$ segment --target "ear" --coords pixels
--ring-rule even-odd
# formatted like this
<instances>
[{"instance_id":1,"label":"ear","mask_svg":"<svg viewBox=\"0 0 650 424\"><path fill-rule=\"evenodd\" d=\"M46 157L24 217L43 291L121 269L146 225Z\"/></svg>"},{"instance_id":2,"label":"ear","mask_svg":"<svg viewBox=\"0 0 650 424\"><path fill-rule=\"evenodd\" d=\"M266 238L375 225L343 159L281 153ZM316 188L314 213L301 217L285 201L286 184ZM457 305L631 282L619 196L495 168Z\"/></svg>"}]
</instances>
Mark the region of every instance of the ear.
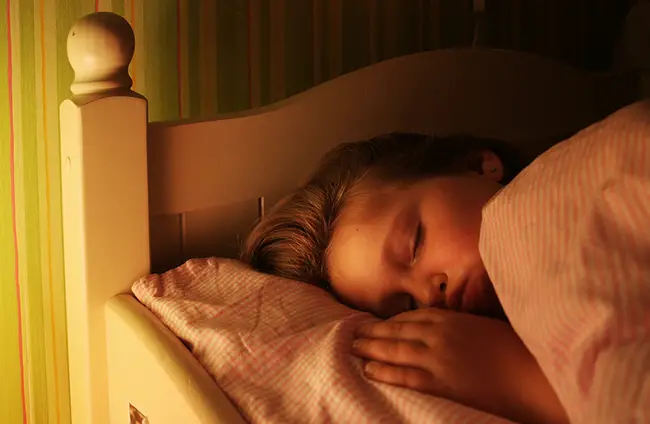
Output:
<instances>
[{"instance_id":1,"label":"ear","mask_svg":"<svg viewBox=\"0 0 650 424\"><path fill-rule=\"evenodd\" d=\"M493 181L499 182L504 178L505 172L503 163L499 157L491 151L487 150L484 150L472 156L468 165L469 169Z\"/></svg>"},{"instance_id":2,"label":"ear","mask_svg":"<svg viewBox=\"0 0 650 424\"><path fill-rule=\"evenodd\" d=\"M497 182L500 182L504 178L505 174L504 164L500 158L496 154L491 151L487 150L483 152L483 159L482 166L483 174L488 178Z\"/></svg>"}]
</instances>

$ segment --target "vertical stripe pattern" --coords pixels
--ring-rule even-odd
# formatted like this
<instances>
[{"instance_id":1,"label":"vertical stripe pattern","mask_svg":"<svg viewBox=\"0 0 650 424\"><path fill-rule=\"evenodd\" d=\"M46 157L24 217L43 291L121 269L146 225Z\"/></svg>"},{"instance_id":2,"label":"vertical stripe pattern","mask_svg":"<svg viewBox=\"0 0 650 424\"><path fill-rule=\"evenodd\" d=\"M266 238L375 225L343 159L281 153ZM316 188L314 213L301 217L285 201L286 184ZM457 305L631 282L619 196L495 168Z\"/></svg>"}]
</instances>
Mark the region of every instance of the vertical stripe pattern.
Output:
<instances>
[{"instance_id":1,"label":"vertical stripe pattern","mask_svg":"<svg viewBox=\"0 0 650 424\"><path fill-rule=\"evenodd\" d=\"M261 106L262 99L261 96L261 51L262 33L261 29L262 9L260 0L249 0L249 19L248 23L249 37L249 43L248 56L250 72L249 73L249 88L250 98L249 102L251 107L254 108Z\"/></svg>"},{"instance_id":2,"label":"vertical stripe pattern","mask_svg":"<svg viewBox=\"0 0 650 424\"><path fill-rule=\"evenodd\" d=\"M348 423L363 424L386 423L418 424L426 423L463 424L511 424L508 420L448 400L385 384L376 384L364 377L361 364L350 361L349 347L354 338L354 331L361 323L377 321L374 316L348 308L326 294L319 287L255 272L238 261L222 258L192 259L171 272L160 275L151 275L136 282L132 288L134 295L176 335L191 348L197 358L249 423ZM193 307L185 300L189 297L202 300L201 308Z\"/></svg>"},{"instance_id":3,"label":"vertical stripe pattern","mask_svg":"<svg viewBox=\"0 0 650 424\"><path fill-rule=\"evenodd\" d=\"M125 17L135 30L136 49L130 68L134 89L148 97L150 120L196 119L266 105L353 70L387 58L432 49L471 45L473 30L472 0L335 0L0 0L0 6L5 14L0 23L0 111L0 271L0 336L4 342L0 354L0 364L6 375L0 382L0 409L3 423L70 423L61 212L58 106L68 95L73 73L66 56L66 38L73 21L92 11L112 11ZM634 1L601 0L567 5L564 0L486 1L486 17L490 20L483 45L524 50L549 55L579 66L601 69L608 65L608 50L594 46L614 46L622 19Z\"/></svg>"},{"instance_id":4,"label":"vertical stripe pattern","mask_svg":"<svg viewBox=\"0 0 650 424\"><path fill-rule=\"evenodd\" d=\"M53 381L48 387L48 392L53 395L53 406L50 410L57 424L62 420L61 412L62 408L61 402L67 402L65 390L67 385L60 387L63 381L61 377L66 378L66 368L60 365L66 362L65 351L60 350L59 334L65 333L63 319L58 319L56 314L57 308L62 311L61 305L56 305L56 300L54 296L56 282L60 282L62 279L55 280L53 261L54 261L53 244L52 225L51 200L52 196L50 172L51 164L50 156L47 151L52 139L49 129L47 115L47 109L50 104L48 93L48 69L46 65L49 58L45 42L47 32L45 22L47 14L45 7L45 0L40 0L38 19L39 24L40 58L40 75L41 97L40 105L42 113L39 122L42 122L42 140L46 150L41 156L44 174L44 194L41 198L43 207L45 235L42 245L46 247L43 255L46 266L46 271L43 275L42 282L47 285L49 313L51 340L47 345L51 346L51 360L48 375L52 376ZM62 248L58 246L57 252L62 256ZM59 284L57 289L61 289Z\"/></svg>"},{"instance_id":5,"label":"vertical stripe pattern","mask_svg":"<svg viewBox=\"0 0 650 424\"><path fill-rule=\"evenodd\" d=\"M185 65L187 62L186 58L187 50L186 27L183 18L186 18L186 3L182 0L176 0L177 4L176 13L176 26L177 38L176 53L178 80L178 95L177 99L178 103L179 119L182 119L184 116L183 112L187 106L185 96L187 92L186 88L187 82L183 80L187 75Z\"/></svg>"},{"instance_id":6,"label":"vertical stripe pattern","mask_svg":"<svg viewBox=\"0 0 650 424\"><path fill-rule=\"evenodd\" d=\"M285 67L285 52L284 45L285 41L284 26L284 20L285 0L269 0L269 7L270 23L269 28L270 50L270 82L271 86L270 90L271 102L275 102L284 98L286 94Z\"/></svg>"},{"instance_id":7,"label":"vertical stripe pattern","mask_svg":"<svg viewBox=\"0 0 650 424\"><path fill-rule=\"evenodd\" d=\"M647 287L650 270L650 151L647 140L650 135L650 103L646 101L631 105L547 151L496 196L483 211L480 248L482 258L509 320L537 361L563 404L572 423L599 424L618 422L640 423L649 421L650 379L650 294Z\"/></svg>"},{"instance_id":8,"label":"vertical stripe pattern","mask_svg":"<svg viewBox=\"0 0 650 424\"><path fill-rule=\"evenodd\" d=\"M15 320L10 320L16 323L16 328L14 340L17 344L17 362L20 382L19 391L19 399L20 403L19 411L23 424L28 422L25 380L23 321L20 270L17 224L16 187L16 163L15 158L16 146L13 102L14 98L13 87L13 72L12 19L11 1L7 0L5 9L6 17L6 32L7 46L6 51L8 122L9 131L8 135L9 143L8 161L9 177L9 207L11 242L11 248L6 250L13 253L7 256L12 257L11 263L13 278L4 281L12 281L15 292L13 298L15 302L15 308L10 308L16 312Z\"/></svg>"}]
</instances>

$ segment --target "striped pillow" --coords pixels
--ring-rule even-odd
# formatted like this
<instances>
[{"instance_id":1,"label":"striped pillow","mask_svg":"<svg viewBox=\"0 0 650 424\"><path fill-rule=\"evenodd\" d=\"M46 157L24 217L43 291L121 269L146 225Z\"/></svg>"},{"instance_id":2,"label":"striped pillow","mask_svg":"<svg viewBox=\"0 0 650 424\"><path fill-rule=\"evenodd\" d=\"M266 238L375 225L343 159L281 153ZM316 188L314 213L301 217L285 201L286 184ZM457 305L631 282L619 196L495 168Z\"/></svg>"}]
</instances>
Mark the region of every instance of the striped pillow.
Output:
<instances>
[{"instance_id":1,"label":"striped pillow","mask_svg":"<svg viewBox=\"0 0 650 424\"><path fill-rule=\"evenodd\" d=\"M556 146L542 155L496 196L484 209L480 251L499 297L515 329L534 355L560 398L573 423L650 423L650 102L640 102L629 106Z\"/></svg>"},{"instance_id":2,"label":"striped pillow","mask_svg":"<svg viewBox=\"0 0 650 424\"><path fill-rule=\"evenodd\" d=\"M350 355L354 330L360 323L375 320L371 315L349 309L317 287L254 272L240 262L226 259L211 258L193 260L162 275L151 275L136 282L132 288L134 295L182 340L190 347L195 357L209 372L249 423L319 423L506 424L510 421L450 401L402 388L369 381L362 373L360 360Z\"/></svg>"}]
</instances>

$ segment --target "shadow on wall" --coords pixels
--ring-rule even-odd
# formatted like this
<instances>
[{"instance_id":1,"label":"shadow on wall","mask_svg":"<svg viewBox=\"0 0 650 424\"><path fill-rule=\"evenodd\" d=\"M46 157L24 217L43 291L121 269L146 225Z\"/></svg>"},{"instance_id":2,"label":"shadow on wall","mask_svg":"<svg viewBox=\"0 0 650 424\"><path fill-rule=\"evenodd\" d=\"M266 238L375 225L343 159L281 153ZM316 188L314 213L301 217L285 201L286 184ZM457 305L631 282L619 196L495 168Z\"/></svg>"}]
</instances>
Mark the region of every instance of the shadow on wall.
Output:
<instances>
[{"instance_id":1,"label":"shadow on wall","mask_svg":"<svg viewBox=\"0 0 650 424\"><path fill-rule=\"evenodd\" d=\"M472 45L475 33L474 0L422 0L403 2L392 0L345 1L339 0L296 0L270 1L225 0L201 2L160 2L154 7L150 0L136 6L132 16L125 9L125 16L134 26L138 44L132 72L136 74L136 89L149 98L152 120L171 120L183 118L201 118L269 104L344 73L393 57L426 50ZM481 46L513 49L546 55L589 70L603 70L609 68L625 15L635 0L596 0L567 2L563 0L486 0L484 14L485 24Z\"/></svg>"}]
</instances>

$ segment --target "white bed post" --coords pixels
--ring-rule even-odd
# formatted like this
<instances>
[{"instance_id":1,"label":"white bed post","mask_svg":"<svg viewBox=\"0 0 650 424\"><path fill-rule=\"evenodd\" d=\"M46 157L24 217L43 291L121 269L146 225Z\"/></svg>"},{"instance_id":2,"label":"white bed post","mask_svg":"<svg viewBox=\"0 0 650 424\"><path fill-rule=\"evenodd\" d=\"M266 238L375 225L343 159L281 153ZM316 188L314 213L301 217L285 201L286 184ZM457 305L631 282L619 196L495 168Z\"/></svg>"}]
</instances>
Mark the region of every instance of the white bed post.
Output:
<instances>
[{"instance_id":1,"label":"white bed post","mask_svg":"<svg viewBox=\"0 0 650 424\"><path fill-rule=\"evenodd\" d=\"M149 271L148 191L147 182L147 103L145 98L130 90L132 82L128 74L128 67L134 53L134 34L128 23L116 14L101 12L84 16L72 26L67 39L68 58L76 75L71 86L72 96L61 104L60 113L64 245L72 424L104 424L109 422L104 307L107 300L117 294L129 291L131 283ZM125 411L125 423L129 414Z\"/></svg>"}]
</instances>

